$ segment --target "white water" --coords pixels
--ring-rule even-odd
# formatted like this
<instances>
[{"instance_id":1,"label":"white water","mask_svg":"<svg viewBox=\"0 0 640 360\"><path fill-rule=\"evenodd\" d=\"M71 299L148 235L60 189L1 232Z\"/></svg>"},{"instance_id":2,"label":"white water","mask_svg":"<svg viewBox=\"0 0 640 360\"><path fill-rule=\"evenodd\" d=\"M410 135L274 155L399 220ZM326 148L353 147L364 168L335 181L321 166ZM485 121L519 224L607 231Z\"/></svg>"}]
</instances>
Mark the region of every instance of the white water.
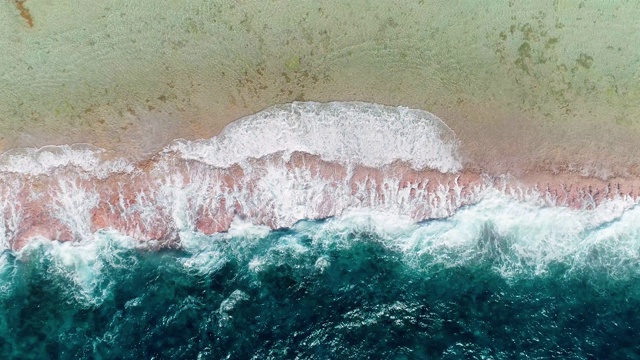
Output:
<instances>
[{"instance_id":1,"label":"white water","mask_svg":"<svg viewBox=\"0 0 640 360\"><path fill-rule=\"evenodd\" d=\"M348 233L373 231L390 250L402 251L407 262L418 268L435 264L450 266L486 257L505 278L524 273L544 274L552 264L561 263L577 270L597 267L614 276L636 273L640 259L640 209L629 198L617 198L605 201L591 210L574 210L564 207L551 207L534 192L515 198L491 187L479 187L463 197L460 186L439 185L430 189L413 184L401 189L398 179L387 178L377 192L363 183L351 184L349 176L342 180L322 179L306 168L287 169L284 162L292 152L301 151L318 155L323 159L350 165L382 166L401 159L416 169L428 168L446 172L459 170L461 166L455 138L448 128L434 116L422 111L359 103L297 103L272 108L234 123L217 138L193 142L179 141L166 148L147 187L136 196L136 205L110 204L125 216L139 215L141 224L162 223L178 236L181 247L191 255L183 261L185 271L214 272L232 256L237 258L245 256L271 234L264 220L274 227L291 227L301 235L284 238L277 246L289 254L319 253L314 266L321 272L331 260L323 254L323 249L350 246ZM73 278L81 297L90 302L97 302L105 293L95 294L104 267L133 260L127 253L134 247L154 247L153 239L138 239L135 232L126 235L113 230L91 231L90 211L98 204L99 195L95 187L79 186L76 177L103 179L114 173L135 173L134 166L123 160L102 160L103 150L79 146L64 146L16 151L0 155L0 247L10 250L12 236L18 231L24 215L16 195L27 176L51 175L56 177L55 187L45 189L53 199L46 210L71 230L76 242L64 243L37 240L14 254L26 257L37 252L54 260L56 271ZM246 210L246 219L235 218L228 233L207 236L197 231L195 223L199 212L225 210L236 203ZM238 162L246 175L234 189L223 189L222 180L213 167L225 167ZM187 175L174 169L177 159L195 159L201 164L188 169ZM245 160L282 152L283 158L258 166ZM273 259L268 255L251 259L249 265L254 272ZM0 257L3 279L11 273L6 258ZM298 220L336 216L322 224ZM313 238L311 245L300 242L302 235ZM415 219L436 219L417 225ZM219 210L221 198L225 200L227 208ZM43 194L35 192L31 196L38 199Z\"/></svg>"},{"instance_id":2,"label":"white water","mask_svg":"<svg viewBox=\"0 0 640 360\"><path fill-rule=\"evenodd\" d=\"M477 204L465 207L449 218L416 223L410 218L391 213L367 210L348 211L344 215L321 222L301 221L292 226L292 232L279 234L276 241L268 228L237 219L233 223L229 232L207 236L196 232L184 231L180 233L182 249L187 255L179 259L185 272L204 275L215 272L228 262L236 260L247 265L247 270L255 273L295 260L298 266L309 266L320 273L332 263L330 253L347 249L359 241L376 241L393 252L400 253L405 263L428 274L433 266L464 266L482 261L490 263L495 271L508 279L525 276L544 276L553 265L564 265L571 272L595 271L615 279L640 275L640 208L616 199L593 210L573 210L561 207L542 207L530 202L517 200L492 189ZM99 231L92 239L75 243L62 243L42 239L32 242L20 251L11 253L23 260L45 257L52 264L49 270L72 281L76 288L72 290L77 301L88 306L100 304L109 293L112 279L107 275L108 269L134 267L139 244L136 240L113 231ZM0 297L11 290L12 266L6 255L0 256ZM247 300L240 294L235 294L219 311L224 312L236 302ZM376 236L354 237L354 234L372 234ZM309 257L316 260L297 261Z\"/></svg>"},{"instance_id":3,"label":"white water","mask_svg":"<svg viewBox=\"0 0 640 360\"><path fill-rule=\"evenodd\" d=\"M79 172L85 172L102 179L114 173L133 171L134 166L124 159L105 160L104 156L107 151L103 149L89 145L83 144L76 144L74 145L48 146L37 148L31 148L13 149L1 154L0 155L0 174L5 173L12 173L28 175L44 175L49 174L56 169L61 168L69 167Z\"/></svg>"},{"instance_id":4,"label":"white water","mask_svg":"<svg viewBox=\"0 0 640 360\"><path fill-rule=\"evenodd\" d=\"M74 297L77 303L89 306L98 305L109 295L116 279L112 279L105 273L107 269L120 268L130 268L135 265L136 260L131 251L135 249L136 241L113 231L101 231L96 233L92 240L73 243L69 242L62 243L41 238L35 238L24 248L16 252L5 252L0 255L0 299L11 292L12 281L16 265L9 259L8 254L15 255L20 262L35 261L50 261L49 275L69 279L73 285L74 289L67 289Z\"/></svg>"},{"instance_id":5,"label":"white water","mask_svg":"<svg viewBox=\"0 0 640 360\"><path fill-rule=\"evenodd\" d=\"M248 158L260 158L269 154L284 152L286 156L296 151L319 155L323 160L374 167L380 167L400 160L409 163L415 169L433 169L443 172L456 172L462 168L457 142L453 133L439 118L429 112L401 107L397 108L368 103L350 102L317 103L312 102L298 102L274 107L231 123L220 135L209 140L176 143L167 148L178 153L185 159L195 159L217 167L224 167L241 162Z\"/></svg>"},{"instance_id":6,"label":"white water","mask_svg":"<svg viewBox=\"0 0 640 360\"><path fill-rule=\"evenodd\" d=\"M338 181L320 178L307 168L287 169L286 162L293 152L302 152L345 165L350 172L357 165L380 167L401 160L416 169L433 169L443 172L458 171L462 167L454 134L437 117L424 111L362 103L333 103L323 104L310 102L277 106L235 122L227 127L219 137L198 141L177 141L167 147L158 158L146 188L135 194L136 206L126 205L121 197L118 203L110 204L111 211L120 211L129 228L137 228L135 221L150 228L160 225L172 232L193 231L200 211L223 214L233 211L231 204L238 204L254 222L268 224L274 227L287 227L300 220L338 215L350 208L368 208L420 218L450 216L466 199L450 199L448 184L429 191L416 184L401 190L397 179L387 178L382 184L359 182L351 184L350 175ZM0 156L0 241L5 249L11 247L11 240L20 233L22 221L32 216L24 212L23 202L31 201L65 226L76 240L91 238L91 212L100 202L101 181L116 174L140 175L141 171L124 159L108 159L106 150L79 144L10 150ZM246 176L238 181L239 188L225 189L216 167L226 167L240 163ZM248 160L276 154L277 158L262 167L249 164ZM196 160L201 166L184 174L179 167L187 160ZM134 230L143 241L154 240L143 236L143 230ZM371 189L370 184L383 186L381 193ZM22 189L28 189L28 194L17 196ZM219 204L221 199L226 201L226 207ZM49 197L44 203L34 201ZM42 180L31 181L36 176Z\"/></svg>"},{"instance_id":7,"label":"white water","mask_svg":"<svg viewBox=\"0 0 640 360\"><path fill-rule=\"evenodd\" d=\"M303 152L320 156L324 160L347 164L380 167L398 160L406 162L417 170L429 168L443 172L457 172L463 167L454 133L436 115L420 110L357 102L335 102L329 103L297 102L292 104L276 106L238 120L228 125L220 135L207 140L191 141L176 141L165 148L162 153L178 153L180 158L193 159L218 167L225 167L242 162L249 158L258 158L280 152L287 158L292 152ZM36 148L13 149L0 155L0 173L13 173L29 175L45 175L58 168L70 168L103 178L113 173L133 171L133 165L124 159L106 160L107 150L86 144L38 147Z\"/></svg>"}]
</instances>

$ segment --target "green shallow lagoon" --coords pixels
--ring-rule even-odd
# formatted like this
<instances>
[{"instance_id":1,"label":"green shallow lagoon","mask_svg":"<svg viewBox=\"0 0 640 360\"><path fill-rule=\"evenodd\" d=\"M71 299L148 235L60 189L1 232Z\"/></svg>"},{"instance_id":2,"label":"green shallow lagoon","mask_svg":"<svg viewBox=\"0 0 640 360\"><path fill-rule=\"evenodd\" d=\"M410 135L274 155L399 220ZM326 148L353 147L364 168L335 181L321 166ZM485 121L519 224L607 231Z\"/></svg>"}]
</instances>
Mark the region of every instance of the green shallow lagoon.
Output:
<instances>
[{"instance_id":1,"label":"green shallow lagoon","mask_svg":"<svg viewBox=\"0 0 640 360\"><path fill-rule=\"evenodd\" d=\"M555 358L635 358L640 352L635 330L640 326L640 277L629 251L585 244L589 258L582 258L581 250L540 264L525 256L513 230L501 235L500 223L486 222L479 226L473 239L445 238L464 226L464 213L451 219L384 229L377 218L300 222L291 229L272 231L245 225L236 231L211 237L185 233L182 250L148 251L134 248L128 241L112 233L103 233L91 244L35 243L21 253L4 252L1 259L0 314L0 354L1 358L174 359L277 359L380 358L399 359L432 358L458 359Z\"/></svg>"},{"instance_id":2,"label":"green shallow lagoon","mask_svg":"<svg viewBox=\"0 0 640 360\"><path fill-rule=\"evenodd\" d=\"M639 161L628 152L639 140L640 89L638 82L640 32L634 24L640 15L640 4L633 2L544 0L540 1L506 0L480 2L473 0L437 1L425 0L283 1L161 0L82 2L57 2L29 0L23 3L34 20L31 28L11 0L0 3L0 102L0 150L16 147L88 143L136 158L150 157L175 138L199 139L216 135L231 121L273 105L298 101L362 101L424 109L442 118L465 144L469 157L482 168L504 171L494 159L519 167L552 169L554 164L601 167L620 174L635 173Z\"/></svg>"}]
</instances>

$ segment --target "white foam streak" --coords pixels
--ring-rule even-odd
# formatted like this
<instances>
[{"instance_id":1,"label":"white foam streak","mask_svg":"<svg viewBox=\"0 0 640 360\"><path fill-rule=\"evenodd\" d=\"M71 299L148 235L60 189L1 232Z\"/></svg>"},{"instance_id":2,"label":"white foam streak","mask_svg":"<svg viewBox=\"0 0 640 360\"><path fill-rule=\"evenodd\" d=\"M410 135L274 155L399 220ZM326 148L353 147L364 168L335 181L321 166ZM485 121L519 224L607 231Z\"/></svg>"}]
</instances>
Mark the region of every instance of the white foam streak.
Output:
<instances>
[{"instance_id":1,"label":"white foam streak","mask_svg":"<svg viewBox=\"0 0 640 360\"><path fill-rule=\"evenodd\" d=\"M0 155L0 252L0 297L10 292L16 267L13 257L23 260L38 256L52 264L46 269L71 281L76 299L87 306L99 305L109 295L113 280L104 276L106 269L134 267L137 248L155 249L166 244L177 246L190 255L177 259L189 274L205 275L218 271L233 258L256 274L270 266L311 258L308 265L320 273L331 266L333 250L348 250L357 241L377 241L391 251L400 252L404 261L418 270L484 263L510 280L517 276L545 276L558 264L572 272L597 271L613 278L640 275L640 206L628 195L584 203L585 209L577 210L565 206L548 192L517 188L496 189L488 178L470 183L464 189L452 176L426 172L401 179L404 171L378 168L401 160L415 169L429 168L445 173L462 169L454 134L436 117L423 111L360 103L296 103L275 107L233 123L219 136L209 140L172 143L148 170L135 171L133 166L122 159L106 160L103 150L85 146L65 146L17 150ZM343 164L346 174L324 173L320 160L308 166L287 162L294 151L318 155L321 159ZM235 292L218 309L223 318L238 302L248 300L245 293ZM124 175L110 188L98 181L116 173L131 173L132 185ZM42 239L39 234L59 235L68 229L71 241L63 243ZM279 234L275 241L270 230L290 226L293 231ZM197 229L224 231L229 232L205 235ZM96 230L97 226L116 227L122 231ZM21 250L10 251L22 234ZM376 167L356 173L357 165ZM304 219L328 219L319 223ZM255 250L261 246L268 248L263 253ZM238 163L233 169L222 169Z\"/></svg>"},{"instance_id":2,"label":"white foam streak","mask_svg":"<svg viewBox=\"0 0 640 360\"><path fill-rule=\"evenodd\" d=\"M591 272L615 278L622 278L640 275L640 207L631 205L623 200L612 200L592 210L573 210L568 208L539 206L533 202L521 201L496 190L486 191L478 203L461 209L451 217L417 224L410 217L382 211L355 209L347 211L343 215L320 222L303 221L295 224L291 231L272 237L269 228L236 218L228 232L209 236L193 231L180 231L181 248L190 255L178 258L186 272L204 275L216 272L231 260L247 264L249 270L255 273L291 262L321 272L329 267L336 250L347 251L357 242L375 241L394 252L400 252L405 263L426 274L435 266L451 267L486 263L508 280L524 276L544 276L556 265L564 266L571 272ZM77 301L88 306L99 305L109 294L113 285L104 272L116 268L126 270L135 267L137 241L113 231L99 231L89 240L62 243L38 238L14 255L21 259L37 257L52 264L47 268L55 275L70 279L75 287L72 292ZM3 254L0 258L0 273L4 282L0 285L0 297L11 290L12 264ZM237 301L247 300L240 294L236 294L220 309L221 313L234 307ZM611 208L626 210L612 214Z\"/></svg>"},{"instance_id":3,"label":"white foam streak","mask_svg":"<svg viewBox=\"0 0 640 360\"><path fill-rule=\"evenodd\" d=\"M115 232L98 232L93 240L73 243L53 241L45 239L35 239L16 254L19 260L35 256L40 257L41 261L50 262L49 271L49 276L60 276L70 280L75 287L69 293L74 295L77 302L88 307L99 305L111 294L111 290L114 285L112 279L104 276L105 268L112 268L132 269L137 260L129 254L134 247L134 241Z\"/></svg>"},{"instance_id":4,"label":"white foam streak","mask_svg":"<svg viewBox=\"0 0 640 360\"><path fill-rule=\"evenodd\" d=\"M249 300L249 296L241 290L234 290L231 294L227 299L223 300L219 308L220 319L219 320L219 326L222 327L227 325L230 319L230 315L228 313L236 307L240 302Z\"/></svg>"},{"instance_id":5,"label":"white foam streak","mask_svg":"<svg viewBox=\"0 0 640 360\"><path fill-rule=\"evenodd\" d=\"M415 183L402 188L398 179L386 177L379 186L373 178L360 181L353 181L348 177L340 180L324 179L314 175L309 169L299 167L290 172L283 163L267 167L256 183L251 193L243 189L224 194L228 203L239 202L243 208L250 209L251 218L258 223L263 219L268 219L265 223L278 227L289 227L299 220L322 218L339 215L350 209L365 209L412 217L416 219L433 218L450 216L458 207L479 197L481 190L471 191L469 195L463 195L457 185L452 188L444 183L431 190L426 186L419 186ZM455 196L450 196L453 191Z\"/></svg>"},{"instance_id":6,"label":"white foam streak","mask_svg":"<svg viewBox=\"0 0 640 360\"><path fill-rule=\"evenodd\" d=\"M451 267L487 263L503 276L510 279L519 276L544 276L556 265L566 266L570 272L593 272L614 277L634 276L640 273L640 229L636 226L640 221L640 208L622 199L608 201L592 210L575 210L563 207L541 206L533 202L517 200L496 190L487 192L478 203L460 210L451 217L417 224L410 218L392 213L368 210L351 210L340 216L321 223L311 222L300 222L294 225L295 234L282 237L274 252L253 259L249 265L253 271L259 271L269 265L279 264L283 259L291 259L310 252L319 255L314 266L321 271L331 263L324 254L327 250L338 248L346 249L362 239L354 238L353 234L376 234L375 238L365 237L366 241L379 241L391 250L402 252L407 263L414 267L428 269L434 266ZM311 237L312 243L303 240ZM620 212L612 212L612 207ZM241 237L234 241L243 241ZM281 254L290 254L283 258Z\"/></svg>"},{"instance_id":7,"label":"white foam streak","mask_svg":"<svg viewBox=\"0 0 640 360\"><path fill-rule=\"evenodd\" d=\"M182 264L187 271L192 271L199 274L209 274L214 272L221 268L228 260L228 253L216 242L220 239L212 239L211 237L200 234L192 233L182 233L182 245L184 250L191 254L188 258L183 259Z\"/></svg>"},{"instance_id":8,"label":"white foam streak","mask_svg":"<svg viewBox=\"0 0 640 360\"><path fill-rule=\"evenodd\" d=\"M246 239L250 239L263 238L269 235L271 230L268 226L255 225L248 221L243 220L236 217L232 222L230 227L228 231L228 235L232 237L242 238Z\"/></svg>"},{"instance_id":9,"label":"white foam streak","mask_svg":"<svg viewBox=\"0 0 640 360\"><path fill-rule=\"evenodd\" d=\"M90 229L90 218L91 210L96 207L99 201L99 197L97 193L88 191L78 186L75 182L62 179L58 183L59 190L56 193L56 199L51 206L51 210L55 217L72 230L75 238L90 238L92 233Z\"/></svg>"},{"instance_id":10,"label":"white foam streak","mask_svg":"<svg viewBox=\"0 0 640 360\"><path fill-rule=\"evenodd\" d=\"M373 167L380 167L399 160L408 163L415 169L429 168L445 172L455 172L462 168L457 142L453 133L439 118L429 112L401 107L396 108L374 104L354 102L336 102L330 103L298 102L273 107L230 124L220 135L209 140L189 142L178 142L168 147L167 151L175 151L186 159L194 159L218 167L225 167L242 162L248 158L260 158L267 155L282 152L287 156L296 151L318 155L324 160L348 164L357 164Z\"/></svg>"},{"instance_id":11,"label":"white foam streak","mask_svg":"<svg viewBox=\"0 0 640 360\"><path fill-rule=\"evenodd\" d=\"M624 201L614 200L597 207L593 210L574 210L562 207L543 207L527 202L521 202L496 191L478 203L461 210L450 218L427 223L398 243L409 254L413 254L416 267L427 256L431 264L435 263L450 266L486 258L493 262L494 268L507 277L529 273L540 275L546 273L553 264L565 264L577 270L594 269L608 269L612 271L629 274L629 267L621 268L618 264L637 259L637 250L640 245L640 239L636 224L640 217L640 211L635 208L616 214L611 212L611 208L624 208ZM610 235L613 224L625 231L617 231L615 237ZM594 249L602 249L599 254L594 254Z\"/></svg>"},{"instance_id":12,"label":"white foam streak","mask_svg":"<svg viewBox=\"0 0 640 360\"><path fill-rule=\"evenodd\" d=\"M10 241L19 229L22 218L22 210L18 207L19 203L16 197L17 191L11 191L12 187L0 187L0 251L10 248ZM20 188L20 184L13 182L14 188Z\"/></svg>"},{"instance_id":13,"label":"white foam streak","mask_svg":"<svg viewBox=\"0 0 640 360\"><path fill-rule=\"evenodd\" d=\"M105 178L113 173L129 172L133 171L133 165L121 158L110 160L105 159L106 150L86 144L76 144L74 145L48 146L37 148L28 148L14 149L0 154L0 173L14 173L28 175L38 175L49 174L55 169L59 168L70 167L77 171L82 171L99 178Z\"/></svg>"},{"instance_id":14,"label":"white foam streak","mask_svg":"<svg viewBox=\"0 0 640 360\"><path fill-rule=\"evenodd\" d=\"M429 168L445 172L455 172L462 168L457 141L452 131L436 116L426 111L358 102L335 102L329 103L298 102L273 107L231 123L220 135L207 140L193 141L177 141L165 148L164 153L178 152L184 159L195 159L214 166L223 167L272 154L283 153L286 158L294 152L304 152L320 156L324 160L375 167L380 167L399 160L408 163L415 169ZM134 166L123 158L109 159L105 149L86 144L67 145L14 149L0 154L0 173L12 173L28 175L44 175L60 168L70 168L102 179L114 173L126 173L134 170Z\"/></svg>"},{"instance_id":15,"label":"white foam streak","mask_svg":"<svg viewBox=\"0 0 640 360\"><path fill-rule=\"evenodd\" d=\"M283 259L276 254L303 254L311 252L319 255L314 266L321 270L329 266L330 260L324 254L330 249L352 247L355 241L379 241L391 250L402 252L407 263L418 269L429 269L435 266L451 267L487 263L496 271L508 279L525 276L545 276L555 264L567 267L569 272L589 272L621 278L640 274L640 229L636 226L640 221L640 208L620 199L607 202L592 210L573 210L568 208L540 206L532 202L516 200L496 190L486 192L482 200L459 211L451 217L417 224L410 218L392 213L366 210L354 210L321 223L301 222L294 225L295 235L283 237L275 254L256 258L249 264L252 270L259 271L269 265L279 264ZM354 238L353 234L373 234L377 237ZM616 213L611 212L612 208L627 210ZM312 243L304 242L304 238L312 238Z\"/></svg>"}]
</instances>

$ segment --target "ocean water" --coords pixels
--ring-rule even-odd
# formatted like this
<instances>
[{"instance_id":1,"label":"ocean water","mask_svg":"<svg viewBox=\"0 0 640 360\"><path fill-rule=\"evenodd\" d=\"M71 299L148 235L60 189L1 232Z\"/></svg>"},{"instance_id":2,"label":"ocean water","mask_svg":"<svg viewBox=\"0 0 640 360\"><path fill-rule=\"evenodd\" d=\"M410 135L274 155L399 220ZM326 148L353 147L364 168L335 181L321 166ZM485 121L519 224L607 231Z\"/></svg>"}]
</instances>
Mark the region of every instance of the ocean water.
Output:
<instances>
[{"instance_id":1,"label":"ocean water","mask_svg":"<svg viewBox=\"0 0 640 360\"><path fill-rule=\"evenodd\" d=\"M0 346L2 358L132 358L212 358L263 359L296 358L453 358L634 358L640 350L636 331L640 323L640 288L638 260L640 245L635 229L639 215L617 219L607 225L572 232L566 228L549 231L560 214L546 214L546 219L535 219L545 209L534 209L523 218L471 207L448 219L417 223L379 213L357 213L322 221L301 221L292 228L273 231L237 221L226 235L183 234L183 247L158 251L136 249L130 240L111 232L100 233L91 243L34 242L19 252L5 251L0 259ZM565 220L579 222L578 214L565 214Z\"/></svg>"},{"instance_id":2,"label":"ocean water","mask_svg":"<svg viewBox=\"0 0 640 360\"><path fill-rule=\"evenodd\" d=\"M431 169L442 174L455 174L464 165L455 138L441 121L427 112L359 103L300 103L271 109L234 124L217 138L195 142L179 141L168 146L145 178L142 169L121 159L104 159L101 149L69 146L18 150L0 157L1 186L0 325L0 359L282 359L386 359L637 358L640 354L637 332L640 324L640 208L631 197L615 196L579 209L556 205L532 195L518 197L497 187L482 187L463 203L461 189L403 187L388 179L366 192L353 174L350 181L322 179L318 172L288 169L293 152L305 152L353 170L357 164L381 168L400 160L410 169ZM236 214L224 232L206 233L197 226L199 209L214 206L205 197L234 199ZM96 226L95 216L106 193L111 213L127 219L127 226ZM244 173L223 192L216 170L237 165ZM17 245L26 228L55 223L71 234L36 232ZM148 230L158 213L171 238L157 238ZM135 202L128 203L124 186L141 178L148 182L136 190ZM421 201L432 209L417 218L412 209ZM329 193L334 197L329 213L318 210ZM53 214L51 220L30 207L42 207ZM103 189L106 185L121 189L112 194ZM370 123L379 131L361 130ZM257 160L271 158L266 166ZM241 180L255 176L260 181Z\"/></svg>"}]
</instances>

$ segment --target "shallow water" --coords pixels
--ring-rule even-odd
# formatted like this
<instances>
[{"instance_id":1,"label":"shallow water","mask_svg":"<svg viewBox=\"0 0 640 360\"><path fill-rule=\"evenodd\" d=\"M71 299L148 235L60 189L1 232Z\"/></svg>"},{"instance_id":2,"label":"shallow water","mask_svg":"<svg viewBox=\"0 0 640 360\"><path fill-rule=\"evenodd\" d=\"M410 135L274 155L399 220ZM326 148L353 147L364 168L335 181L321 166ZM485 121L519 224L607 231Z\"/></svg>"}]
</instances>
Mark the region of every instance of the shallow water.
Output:
<instances>
[{"instance_id":1,"label":"shallow water","mask_svg":"<svg viewBox=\"0 0 640 360\"><path fill-rule=\"evenodd\" d=\"M479 2L471 0L441 2L416 0L287 1L167 0L104 0L99 4L29 0L0 2L0 85L0 150L16 147L89 143L135 158L148 158L176 138L199 139L216 135L231 121L273 105L295 101L363 101L425 109L444 119L464 142L470 156L481 168L503 171L511 166L534 169L573 164L623 174L640 167L632 149L639 141L640 90L637 79L640 60L635 44L640 43L640 33L633 24L640 15L640 5L634 2L586 1L565 2L556 0ZM22 2L34 21L31 28L15 5Z\"/></svg>"}]
</instances>

